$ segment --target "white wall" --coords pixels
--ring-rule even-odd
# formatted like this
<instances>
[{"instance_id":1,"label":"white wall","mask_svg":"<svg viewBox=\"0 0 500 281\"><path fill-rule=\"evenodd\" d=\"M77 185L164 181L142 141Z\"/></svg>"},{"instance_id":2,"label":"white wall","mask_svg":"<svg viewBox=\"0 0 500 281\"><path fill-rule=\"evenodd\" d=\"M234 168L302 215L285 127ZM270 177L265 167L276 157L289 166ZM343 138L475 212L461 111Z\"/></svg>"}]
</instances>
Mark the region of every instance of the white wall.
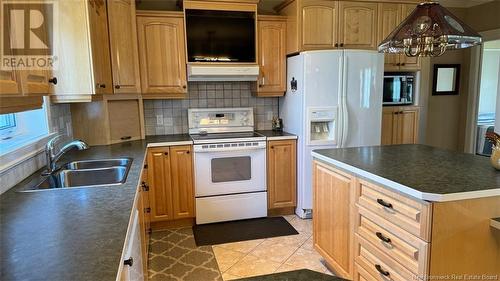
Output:
<instances>
[{"instance_id":1,"label":"white wall","mask_svg":"<svg viewBox=\"0 0 500 281\"><path fill-rule=\"evenodd\" d=\"M490 113L495 112L496 108L496 101L497 97L499 80L500 70L500 49L496 50L491 50L485 49L483 53L483 57L481 75L480 91L479 108L478 113ZM500 111L497 111L498 115L500 115Z\"/></svg>"}]
</instances>

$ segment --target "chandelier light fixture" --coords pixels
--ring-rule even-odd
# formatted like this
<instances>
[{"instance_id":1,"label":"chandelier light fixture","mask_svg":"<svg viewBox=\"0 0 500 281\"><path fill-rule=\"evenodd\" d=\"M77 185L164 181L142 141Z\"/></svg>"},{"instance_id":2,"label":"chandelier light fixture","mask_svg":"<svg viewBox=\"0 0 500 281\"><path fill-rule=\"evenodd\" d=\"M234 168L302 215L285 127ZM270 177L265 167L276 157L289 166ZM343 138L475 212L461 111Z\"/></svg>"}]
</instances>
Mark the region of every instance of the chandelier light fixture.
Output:
<instances>
[{"instance_id":1,"label":"chandelier light fixture","mask_svg":"<svg viewBox=\"0 0 500 281\"><path fill-rule=\"evenodd\" d=\"M418 5L414 11L378 46L379 52L392 53L403 53L407 56L412 57L435 57L440 56L447 50L463 49L482 44L481 36L446 9L436 2L426 2Z\"/></svg>"}]
</instances>

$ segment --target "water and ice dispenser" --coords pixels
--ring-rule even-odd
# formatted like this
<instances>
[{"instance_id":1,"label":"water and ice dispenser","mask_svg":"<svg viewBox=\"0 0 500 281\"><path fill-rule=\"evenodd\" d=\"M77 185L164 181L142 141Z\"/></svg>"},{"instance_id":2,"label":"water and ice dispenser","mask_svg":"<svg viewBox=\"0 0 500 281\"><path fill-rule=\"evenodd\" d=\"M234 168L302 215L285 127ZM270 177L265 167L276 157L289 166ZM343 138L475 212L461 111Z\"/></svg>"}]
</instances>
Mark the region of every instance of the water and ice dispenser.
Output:
<instances>
[{"instance_id":1,"label":"water and ice dispenser","mask_svg":"<svg viewBox=\"0 0 500 281\"><path fill-rule=\"evenodd\" d=\"M337 107L318 107L314 108L308 108L308 121L307 123L309 127L308 130L309 133L308 142L309 145L329 145L337 143Z\"/></svg>"}]
</instances>

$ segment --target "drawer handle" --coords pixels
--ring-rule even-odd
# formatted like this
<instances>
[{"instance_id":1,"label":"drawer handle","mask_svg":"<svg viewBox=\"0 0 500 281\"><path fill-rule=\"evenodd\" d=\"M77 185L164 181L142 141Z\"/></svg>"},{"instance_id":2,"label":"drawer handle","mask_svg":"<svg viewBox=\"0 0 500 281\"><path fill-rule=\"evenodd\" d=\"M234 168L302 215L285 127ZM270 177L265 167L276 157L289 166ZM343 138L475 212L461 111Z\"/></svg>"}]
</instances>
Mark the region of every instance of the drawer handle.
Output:
<instances>
[{"instance_id":1,"label":"drawer handle","mask_svg":"<svg viewBox=\"0 0 500 281\"><path fill-rule=\"evenodd\" d=\"M133 137L129 136L124 136L119 139L123 140L129 140Z\"/></svg>"},{"instance_id":2,"label":"drawer handle","mask_svg":"<svg viewBox=\"0 0 500 281\"><path fill-rule=\"evenodd\" d=\"M386 237L380 232L376 232L376 236L382 241L386 243L391 243L391 239Z\"/></svg>"},{"instance_id":3,"label":"drawer handle","mask_svg":"<svg viewBox=\"0 0 500 281\"><path fill-rule=\"evenodd\" d=\"M392 209L393 209L393 205L390 203L388 203L381 199L377 199L377 203L387 208Z\"/></svg>"},{"instance_id":4,"label":"drawer handle","mask_svg":"<svg viewBox=\"0 0 500 281\"><path fill-rule=\"evenodd\" d=\"M134 261L132 257L131 257L128 259L124 260L124 265L127 265L131 267L133 266Z\"/></svg>"},{"instance_id":5,"label":"drawer handle","mask_svg":"<svg viewBox=\"0 0 500 281\"><path fill-rule=\"evenodd\" d=\"M375 264L375 269L381 274L385 276L389 276L390 274L390 272L383 270L381 266L379 264Z\"/></svg>"}]
</instances>

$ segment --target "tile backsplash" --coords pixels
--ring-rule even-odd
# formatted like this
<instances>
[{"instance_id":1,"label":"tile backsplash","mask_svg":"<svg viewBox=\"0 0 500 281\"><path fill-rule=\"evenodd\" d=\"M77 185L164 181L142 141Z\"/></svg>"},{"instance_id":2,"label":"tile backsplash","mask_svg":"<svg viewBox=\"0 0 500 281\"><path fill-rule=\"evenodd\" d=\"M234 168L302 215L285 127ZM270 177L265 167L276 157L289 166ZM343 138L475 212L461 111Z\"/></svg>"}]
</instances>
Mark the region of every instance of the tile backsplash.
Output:
<instances>
[{"instance_id":1,"label":"tile backsplash","mask_svg":"<svg viewBox=\"0 0 500 281\"><path fill-rule=\"evenodd\" d=\"M239 107L254 107L254 114L255 128L258 130L267 130L272 128L271 120L273 116L278 116L278 98L260 98L252 96L251 91L251 82L189 82L188 89L188 98L181 100L145 100L144 105L145 123L146 135L163 135L188 133L188 123L187 108L216 108Z\"/></svg>"}]
</instances>

